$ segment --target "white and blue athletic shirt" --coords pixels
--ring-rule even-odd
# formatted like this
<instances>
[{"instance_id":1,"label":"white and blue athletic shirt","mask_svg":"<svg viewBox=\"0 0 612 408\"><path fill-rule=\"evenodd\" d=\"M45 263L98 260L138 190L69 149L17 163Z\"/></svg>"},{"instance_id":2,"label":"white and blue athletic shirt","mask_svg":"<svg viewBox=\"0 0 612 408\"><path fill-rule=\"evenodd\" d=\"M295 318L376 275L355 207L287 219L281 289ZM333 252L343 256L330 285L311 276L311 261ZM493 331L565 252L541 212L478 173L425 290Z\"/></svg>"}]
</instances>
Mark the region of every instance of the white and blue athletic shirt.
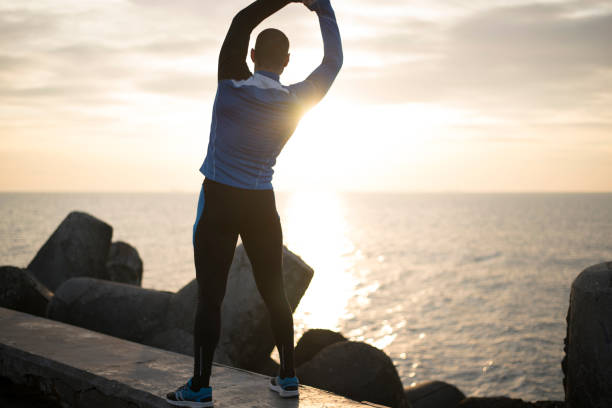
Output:
<instances>
[{"instance_id":1,"label":"white and blue athletic shirt","mask_svg":"<svg viewBox=\"0 0 612 408\"><path fill-rule=\"evenodd\" d=\"M199 171L208 178L223 184L246 189L272 189L273 166L279 153L295 130L303 114L326 94L340 70L343 59L341 40L334 13L329 0L317 0L310 8L317 13L324 43L324 57L322 63L302 82L287 86L281 84L277 74L258 70L254 75L249 71L246 61L250 33L262 21L292 1L285 0L258 0L237 14L233 20L222 47L219 59L219 80L213 110L209 143L206 157Z\"/></svg>"}]
</instances>

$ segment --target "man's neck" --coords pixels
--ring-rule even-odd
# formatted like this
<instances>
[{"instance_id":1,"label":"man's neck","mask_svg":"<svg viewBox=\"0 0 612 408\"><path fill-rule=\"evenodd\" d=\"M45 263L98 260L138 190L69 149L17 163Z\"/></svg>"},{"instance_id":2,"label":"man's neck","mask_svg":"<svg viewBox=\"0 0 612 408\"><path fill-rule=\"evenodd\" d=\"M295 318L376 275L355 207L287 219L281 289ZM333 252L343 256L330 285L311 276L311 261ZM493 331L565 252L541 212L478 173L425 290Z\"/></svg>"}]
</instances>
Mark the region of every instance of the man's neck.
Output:
<instances>
[{"instance_id":1,"label":"man's neck","mask_svg":"<svg viewBox=\"0 0 612 408\"><path fill-rule=\"evenodd\" d=\"M270 71L263 69L256 69L255 73L258 74L260 74L267 77L276 80L274 81L279 81L280 79L280 74L276 72Z\"/></svg>"}]
</instances>

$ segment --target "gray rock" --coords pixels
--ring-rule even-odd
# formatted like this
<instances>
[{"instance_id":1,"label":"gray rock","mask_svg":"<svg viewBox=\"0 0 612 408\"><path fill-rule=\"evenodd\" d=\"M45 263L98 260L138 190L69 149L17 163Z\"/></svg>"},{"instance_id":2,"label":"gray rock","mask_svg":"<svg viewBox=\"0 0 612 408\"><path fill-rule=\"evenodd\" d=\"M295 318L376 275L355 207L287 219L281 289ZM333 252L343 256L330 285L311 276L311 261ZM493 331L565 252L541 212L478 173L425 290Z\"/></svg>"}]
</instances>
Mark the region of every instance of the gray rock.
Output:
<instances>
[{"instance_id":1,"label":"gray rock","mask_svg":"<svg viewBox=\"0 0 612 408\"><path fill-rule=\"evenodd\" d=\"M565 349L566 355L563 363L565 396L568 406L574 408L597 408L612 407L612 261L592 266L584 270L573 282L570 295L570 303L567 320L567 335Z\"/></svg>"},{"instance_id":2,"label":"gray rock","mask_svg":"<svg viewBox=\"0 0 612 408\"><path fill-rule=\"evenodd\" d=\"M330 391L358 401L366 401L393 407L406 407L410 406L404 395L403 386L391 359L382 351L365 343L347 341L336 343L324 348L309 361L297 368L297 374L300 379L301 383Z\"/></svg>"},{"instance_id":3,"label":"gray rock","mask_svg":"<svg viewBox=\"0 0 612 408\"><path fill-rule=\"evenodd\" d=\"M549 401L527 402L520 399L513 399L506 397L471 397L465 399L459 403L458 408L565 408L566 406L564 402Z\"/></svg>"},{"instance_id":4,"label":"gray rock","mask_svg":"<svg viewBox=\"0 0 612 408\"><path fill-rule=\"evenodd\" d=\"M254 367L251 371L268 376L272 377L278 375L280 367L279 364L275 362L272 358L268 357L268 358L258 364L258 366Z\"/></svg>"},{"instance_id":5,"label":"gray rock","mask_svg":"<svg viewBox=\"0 0 612 408\"><path fill-rule=\"evenodd\" d=\"M0 306L43 317L45 316L47 306L53 294L27 270L11 266L2 266L0 269Z\"/></svg>"},{"instance_id":6,"label":"gray rock","mask_svg":"<svg viewBox=\"0 0 612 408\"><path fill-rule=\"evenodd\" d=\"M493 397L477 398L471 397L462 401L458 406L460 408L526 408L530 406L522 400L518 399L513 399L506 397Z\"/></svg>"},{"instance_id":7,"label":"gray rock","mask_svg":"<svg viewBox=\"0 0 612 408\"><path fill-rule=\"evenodd\" d=\"M142 281L143 267L143 263L136 249L127 243L119 241L111 244L106 264L107 279L116 282L136 285L140 286Z\"/></svg>"},{"instance_id":8,"label":"gray rock","mask_svg":"<svg viewBox=\"0 0 612 408\"><path fill-rule=\"evenodd\" d=\"M80 212L72 212L62 222L51 236L41 248L29 265L27 269L46 286L54 292L61 283L73 277L84 276L103 279L107 278L105 264L111 243L112 227L100 220L88 214Z\"/></svg>"},{"instance_id":9,"label":"gray rock","mask_svg":"<svg viewBox=\"0 0 612 408\"><path fill-rule=\"evenodd\" d=\"M144 289L136 286L89 278L72 278L62 284L56 292L48 307L47 314L49 318L136 342L142 342L146 339L169 329L166 325L168 309L173 293Z\"/></svg>"},{"instance_id":10,"label":"gray rock","mask_svg":"<svg viewBox=\"0 0 612 408\"><path fill-rule=\"evenodd\" d=\"M311 359L320 351L327 346L339 342L348 340L341 334L330 330L322 329L310 329L302 335L295 348L295 366L298 367Z\"/></svg>"},{"instance_id":11,"label":"gray rock","mask_svg":"<svg viewBox=\"0 0 612 408\"><path fill-rule=\"evenodd\" d=\"M195 315L197 305L198 293L198 287L197 280L194 279L186 285L175 294L172 299L168 316L172 320L172 324L168 324L182 329L193 334L194 327Z\"/></svg>"},{"instance_id":12,"label":"gray rock","mask_svg":"<svg viewBox=\"0 0 612 408\"><path fill-rule=\"evenodd\" d=\"M194 351L193 346L193 334L178 328L172 328L167 330L153 334L143 341L144 344L154 347L179 353L192 356Z\"/></svg>"},{"instance_id":13,"label":"gray rock","mask_svg":"<svg viewBox=\"0 0 612 408\"><path fill-rule=\"evenodd\" d=\"M427 408L450 407L456 407L461 401L465 399L465 395L456 387L450 384L440 381L430 381L424 383L418 384L412 387L406 387L404 393L407 399L411 404L413 408Z\"/></svg>"},{"instance_id":14,"label":"gray rock","mask_svg":"<svg viewBox=\"0 0 612 408\"><path fill-rule=\"evenodd\" d=\"M256 370L266 365L270 354L275 345L267 309L257 290L252 273L252 268L243 246L239 245L236 250L229 274L226 293L222 307L222 329L219 343L214 358L216 362L250 370ZM313 277L313 270L296 255L284 247L283 258L283 274L287 298L294 311ZM170 317L177 327L192 332L197 298L197 282L194 280L178 292L173 300Z\"/></svg>"}]
</instances>

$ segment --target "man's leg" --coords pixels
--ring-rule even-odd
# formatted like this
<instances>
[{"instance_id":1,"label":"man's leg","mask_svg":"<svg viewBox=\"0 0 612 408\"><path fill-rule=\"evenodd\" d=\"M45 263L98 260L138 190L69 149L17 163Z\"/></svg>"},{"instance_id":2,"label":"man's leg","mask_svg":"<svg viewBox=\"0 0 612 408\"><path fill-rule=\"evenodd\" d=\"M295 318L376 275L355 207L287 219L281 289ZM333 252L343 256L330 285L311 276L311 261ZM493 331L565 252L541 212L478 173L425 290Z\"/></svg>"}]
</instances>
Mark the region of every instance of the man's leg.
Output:
<instances>
[{"instance_id":1,"label":"man's leg","mask_svg":"<svg viewBox=\"0 0 612 408\"><path fill-rule=\"evenodd\" d=\"M280 220L276 211L273 191L269 190L255 193L255 198L251 204L245 227L241 233L242 241L253 268L253 273L257 287L269 311L276 344L279 352L281 365L279 374L281 378L294 377L294 337L292 311L286 297L282 273L282 232Z\"/></svg>"},{"instance_id":2,"label":"man's leg","mask_svg":"<svg viewBox=\"0 0 612 408\"><path fill-rule=\"evenodd\" d=\"M194 375L192 386L194 390L209 386L213 356L219 339L221 326L221 305L225 293L228 274L232 261L237 241L238 233L236 226L237 212L233 205L235 201L228 189L221 185L208 183L205 186L205 203L204 210L196 227L194 251L194 256L199 292L194 331Z\"/></svg>"}]
</instances>

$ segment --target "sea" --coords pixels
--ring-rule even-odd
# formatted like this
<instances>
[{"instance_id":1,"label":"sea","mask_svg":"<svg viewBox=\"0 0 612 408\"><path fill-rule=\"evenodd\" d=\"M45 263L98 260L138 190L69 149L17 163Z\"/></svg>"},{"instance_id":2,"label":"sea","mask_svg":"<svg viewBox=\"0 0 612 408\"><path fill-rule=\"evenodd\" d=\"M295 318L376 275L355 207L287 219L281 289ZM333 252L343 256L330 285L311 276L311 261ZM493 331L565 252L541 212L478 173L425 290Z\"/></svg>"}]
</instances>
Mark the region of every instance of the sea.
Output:
<instances>
[{"instance_id":1,"label":"sea","mask_svg":"<svg viewBox=\"0 0 612 408\"><path fill-rule=\"evenodd\" d=\"M296 340L310 327L338 330L351 340L366 342L385 351L394 362L405 387L436 379L454 384L468 396L506 395L527 400L563 400L561 364L570 286L575 277L589 265L612 260L612 194L429 194L302 192L277 192L277 204L283 227L285 245L313 268L316 274L295 313ZM53 231L71 210L85 211L113 225L113 240L125 241L137 248L144 262L143 287L176 292L194 278L192 231L199 190L192 193L0 193L0 265L26 266Z\"/></svg>"}]
</instances>

